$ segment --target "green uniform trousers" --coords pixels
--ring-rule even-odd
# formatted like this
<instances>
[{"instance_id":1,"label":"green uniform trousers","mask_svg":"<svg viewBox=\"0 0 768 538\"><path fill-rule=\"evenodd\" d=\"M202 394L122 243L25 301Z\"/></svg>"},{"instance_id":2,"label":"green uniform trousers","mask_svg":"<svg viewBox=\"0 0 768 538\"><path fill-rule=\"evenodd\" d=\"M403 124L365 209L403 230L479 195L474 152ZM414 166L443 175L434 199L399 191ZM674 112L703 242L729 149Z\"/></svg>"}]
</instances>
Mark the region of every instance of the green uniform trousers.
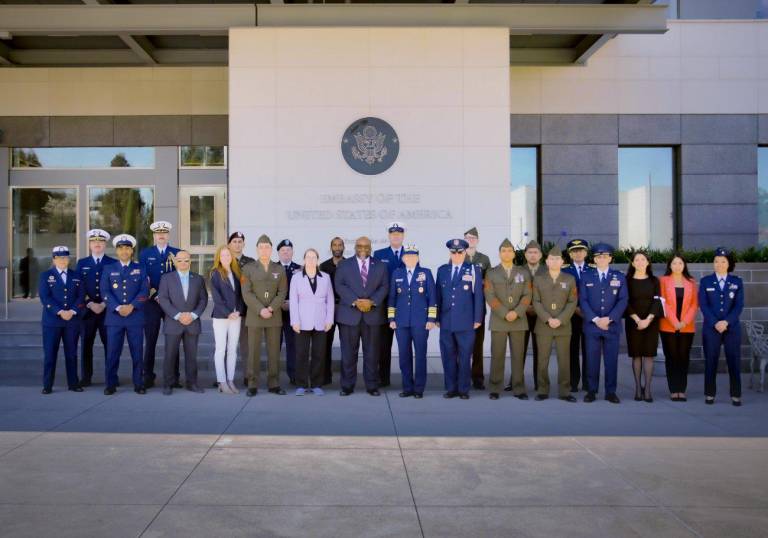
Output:
<instances>
[{"instance_id":1,"label":"green uniform trousers","mask_svg":"<svg viewBox=\"0 0 768 538\"><path fill-rule=\"evenodd\" d=\"M570 344L571 334L552 336L554 335L538 332L536 336L538 347L538 385L537 394L549 395L550 384L549 375L549 366L551 351L553 342L555 346L558 366L558 396L563 397L569 395L570 387Z\"/></svg>"},{"instance_id":2,"label":"green uniform trousers","mask_svg":"<svg viewBox=\"0 0 768 538\"><path fill-rule=\"evenodd\" d=\"M248 382L248 388L258 388L260 369L260 361L262 338L266 339L267 367L267 374L268 388L274 388L279 387L279 365L281 341L280 341L282 326L274 327L248 327L248 346L249 352L246 367L246 375Z\"/></svg>"},{"instance_id":3,"label":"green uniform trousers","mask_svg":"<svg viewBox=\"0 0 768 538\"><path fill-rule=\"evenodd\" d=\"M500 393L504 387L506 355L507 349L509 347L511 359L511 374L513 393L517 395L526 393L524 374L525 331L491 331L491 364L489 380L489 393Z\"/></svg>"}]
</instances>

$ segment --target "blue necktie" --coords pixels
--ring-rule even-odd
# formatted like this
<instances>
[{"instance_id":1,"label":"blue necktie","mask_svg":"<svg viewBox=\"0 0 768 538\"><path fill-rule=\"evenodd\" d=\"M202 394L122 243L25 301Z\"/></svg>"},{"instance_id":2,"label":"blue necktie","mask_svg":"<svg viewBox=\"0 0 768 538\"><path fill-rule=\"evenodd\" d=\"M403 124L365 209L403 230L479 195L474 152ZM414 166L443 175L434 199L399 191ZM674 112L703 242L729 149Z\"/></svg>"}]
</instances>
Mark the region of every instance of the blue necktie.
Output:
<instances>
[{"instance_id":1,"label":"blue necktie","mask_svg":"<svg viewBox=\"0 0 768 538\"><path fill-rule=\"evenodd\" d=\"M459 269L459 267L454 267L454 272L452 280L455 281L458 279Z\"/></svg>"}]
</instances>

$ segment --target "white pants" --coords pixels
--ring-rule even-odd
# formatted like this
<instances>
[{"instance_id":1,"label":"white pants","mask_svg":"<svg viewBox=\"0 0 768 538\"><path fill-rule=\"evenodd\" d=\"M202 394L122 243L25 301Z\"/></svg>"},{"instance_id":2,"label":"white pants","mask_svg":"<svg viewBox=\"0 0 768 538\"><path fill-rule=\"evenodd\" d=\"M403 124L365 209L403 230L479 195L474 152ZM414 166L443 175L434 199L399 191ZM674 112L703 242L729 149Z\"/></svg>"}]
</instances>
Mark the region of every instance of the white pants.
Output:
<instances>
[{"instance_id":1,"label":"white pants","mask_svg":"<svg viewBox=\"0 0 768 538\"><path fill-rule=\"evenodd\" d=\"M226 319L219 319L213 318L213 328L215 340L215 352L214 357L217 382L222 383L234 380L241 323L240 318L234 320Z\"/></svg>"}]
</instances>

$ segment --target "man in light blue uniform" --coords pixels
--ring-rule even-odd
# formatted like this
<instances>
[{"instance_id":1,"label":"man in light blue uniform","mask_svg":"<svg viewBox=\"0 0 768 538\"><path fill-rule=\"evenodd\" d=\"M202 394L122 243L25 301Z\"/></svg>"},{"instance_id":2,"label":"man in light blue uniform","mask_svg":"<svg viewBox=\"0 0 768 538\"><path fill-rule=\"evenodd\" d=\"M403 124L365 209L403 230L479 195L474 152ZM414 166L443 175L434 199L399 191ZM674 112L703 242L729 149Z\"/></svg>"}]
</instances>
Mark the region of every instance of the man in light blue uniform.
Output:
<instances>
[{"instance_id":1,"label":"man in light blue uniform","mask_svg":"<svg viewBox=\"0 0 768 538\"><path fill-rule=\"evenodd\" d=\"M140 254L139 259L149 279L149 299L146 303L143 314L145 319L144 332L145 344L143 362L144 380L143 385L147 388L153 387L156 376L154 372L156 346L164 314L157 300L157 294L161 277L164 274L175 270L173 259L179 249L169 245L169 235L172 228L171 222L163 221L157 221L150 225L153 235L154 245L143 249ZM180 388L178 368L175 373L176 379L171 388Z\"/></svg>"},{"instance_id":2,"label":"man in light blue uniform","mask_svg":"<svg viewBox=\"0 0 768 538\"><path fill-rule=\"evenodd\" d=\"M105 310L106 306L100 292L100 281L104 268L117 260L104 254L106 243L110 238L110 234L101 229L93 229L88 231L88 238L90 255L78 260L77 269L81 276L85 292L85 310L81 323L81 386L91 386L93 371L93 351L96 335L98 333L105 351L107 347L105 322L106 314Z\"/></svg>"},{"instance_id":3,"label":"man in light blue uniform","mask_svg":"<svg viewBox=\"0 0 768 538\"><path fill-rule=\"evenodd\" d=\"M405 225L401 222L393 222L387 225L389 246L374 251L373 255L374 259L381 261L386 266L389 285L395 270L403 266L403 244L405 229ZM394 333L388 324L382 326L382 332L379 347L379 369L380 387L386 387L390 385L391 371L391 357L392 345Z\"/></svg>"},{"instance_id":4,"label":"man in light blue uniform","mask_svg":"<svg viewBox=\"0 0 768 538\"><path fill-rule=\"evenodd\" d=\"M620 338L622 331L622 317L629 301L626 280L623 272L609 268L614 248L605 243L598 243L592 247L596 268L583 274L579 284L579 305L583 314L587 356L587 374L588 386L584 401L588 403L595 401L599 386L601 357L604 361L605 379L605 400L617 404L621 402L616 394L617 384L617 366Z\"/></svg>"},{"instance_id":5,"label":"man in light blue uniform","mask_svg":"<svg viewBox=\"0 0 768 538\"><path fill-rule=\"evenodd\" d=\"M388 312L389 326L394 331L398 343L400 368L402 376L403 390L398 396L405 397L413 396L418 399L422 398L426 383L427 373L427 343L430 329L434 329L437 315L435 282L431 270L419 266L419 251L417 245L405 245L402 258L404 266L395 269L392 276L388 298L389 304ZM415 351L415 378L414 375L414 349Z\"/></svg>"},{"instance_id":6,"label":"man in light blue uniform","mask_svg":"<svg viewBox=\"0 0 768 538\"><path fill-rule=\"evenodd\" d=\"M443 366L446 392L443 398L453 398L458 396L462 399L468 399L471 382L471 359L473 351L475 329L481 325L484 313L484 298L482 276L477 275L472 264L465 261L468 244L464 239L452 239L445 244L450 251L450 263L442 265L438 270L436 279L438 319L440 330L440 347Z\"/></svg>"},{"instance_id":7,"label":"man in light blue uniform","mask_svg":"<svg viewBox=\"0 0 768 538\"><path fill-rule=\"evenodd\" d=\"M121 234L112 239L119 261L106 267L101 277L100 292L106 303L107 353L105 368L105 395L115 394L118 381L118 371L120 357L126 335L132 360L132 378L135 393L145 394L142 353L145 320L144 309L148 301L149 281L143 264L131 261L137 239L127 234Z\"/></svg>"},{"instance_id":8,"label":"man in light blue uniform","mask_svg":"<svg viewBox=\"0 0 768 538\"><path fill-rule=\"evenodd\" d=\"M68 271L69 257L69 249L65 246L57 246L52 249L53 268L40 273L38 287L40 301L43 305L42 318L42 332L44 352L43 394L48 394L52 392L59 346L63 340L68 390L76 392L82 392L77 373L77 346L80 330L80 318L84 310L84 288L78 271Z\"/></svg>"}]
</instances>

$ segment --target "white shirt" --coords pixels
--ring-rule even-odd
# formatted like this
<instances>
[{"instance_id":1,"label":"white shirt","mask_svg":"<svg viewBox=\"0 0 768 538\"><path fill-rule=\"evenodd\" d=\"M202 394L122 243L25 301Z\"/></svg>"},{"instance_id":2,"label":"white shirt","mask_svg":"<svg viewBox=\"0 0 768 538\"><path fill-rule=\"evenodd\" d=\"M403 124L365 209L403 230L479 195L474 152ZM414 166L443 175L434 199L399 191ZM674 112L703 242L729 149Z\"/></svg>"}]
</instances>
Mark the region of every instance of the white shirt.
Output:
<instances>
[{"instance_id":1,"label":"white shirt","mask_svg":"<svg viewBox=\"0 0 768 538\"><path fill-rule=\"evenodd\" d=\"M101 261L102 257L100 256L101 257L92 256L93 259L96 264L99 264Z\"/></svg>"}]
</instances>

